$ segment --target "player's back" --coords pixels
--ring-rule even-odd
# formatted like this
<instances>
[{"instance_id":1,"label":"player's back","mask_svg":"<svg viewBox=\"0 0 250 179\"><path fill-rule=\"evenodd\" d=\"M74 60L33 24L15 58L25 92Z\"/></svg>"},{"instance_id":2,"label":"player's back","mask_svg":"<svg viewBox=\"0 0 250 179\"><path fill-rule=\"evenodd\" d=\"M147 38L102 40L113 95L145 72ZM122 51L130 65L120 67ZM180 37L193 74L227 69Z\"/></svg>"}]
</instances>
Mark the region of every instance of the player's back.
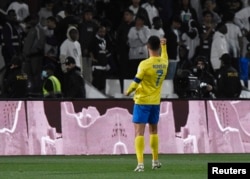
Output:
<instances>
[{"instance_id":1,"label":"player's back","mask_svg":"<svg viewBox=\"0 0 250 179\"><path fill-rule=\"evenodd\" d=\"M140 63L136 77L142 80L138 87L136 91L135 98L136 102L139 104L156 104L160 103L160 99L161 93L162 84L165 78L167 73L168 63L167 59L160 57L149 57L151 58L145 60Z\"/></svg>"}]
</instances>

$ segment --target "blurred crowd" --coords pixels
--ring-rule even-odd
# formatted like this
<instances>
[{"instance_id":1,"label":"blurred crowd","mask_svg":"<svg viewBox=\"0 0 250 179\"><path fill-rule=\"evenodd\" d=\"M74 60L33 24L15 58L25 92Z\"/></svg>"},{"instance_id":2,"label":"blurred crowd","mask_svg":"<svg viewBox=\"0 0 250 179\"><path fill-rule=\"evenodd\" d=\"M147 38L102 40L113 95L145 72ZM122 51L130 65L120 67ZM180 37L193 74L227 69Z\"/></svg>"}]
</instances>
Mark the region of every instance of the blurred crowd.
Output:
<instances>
[{"instance_id":1,"label":"blurred crowd","mask_svg":"<svg viewBox=\"0 0 250 179\"><path fill-rule=\"evenodd\" d=\"M148 57L146 42L151 35L167 38L167 50L169 58L177 63L174 70L174 92L181 98L237 98L243 88L248 88L248 63L250 55L250 4L249 0L122 0L13 0L0 2L0 33L1 55L0 85L2 98L18 98L35 97L58 98L86 98L85 82L91 83L100 93L105 93L106 78L120 79L121 94L124 90L123 79L133 79L139 63Z\"/></svg>"}]
</instances>

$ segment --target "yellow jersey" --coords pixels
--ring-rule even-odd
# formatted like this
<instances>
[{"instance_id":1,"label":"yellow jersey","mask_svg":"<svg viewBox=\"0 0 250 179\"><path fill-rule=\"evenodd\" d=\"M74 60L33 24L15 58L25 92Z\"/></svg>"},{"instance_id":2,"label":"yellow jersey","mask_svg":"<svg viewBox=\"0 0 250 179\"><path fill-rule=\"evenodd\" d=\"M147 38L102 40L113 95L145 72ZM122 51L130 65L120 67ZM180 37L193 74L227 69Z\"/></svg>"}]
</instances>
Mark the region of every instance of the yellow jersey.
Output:
<instances>
[{"instance_id":1,"label":"yellow jersey","mask_svg":"<svg viewBox=\"0 0 250 179\"><path fill-rule=\"evenodd\" d=\"M141 62L140 63L138 67L137 73L133 81L128 88L127 91L128 94L135 92L134 97L135 104L153 105L157 105L160 104L161 95L161 91L163 82L166 77L168 66L168 55L166 49L166 45L162 45L161 48L161 56L152 56L147 59L146 59Z\"/></svg>"}]
</instances>

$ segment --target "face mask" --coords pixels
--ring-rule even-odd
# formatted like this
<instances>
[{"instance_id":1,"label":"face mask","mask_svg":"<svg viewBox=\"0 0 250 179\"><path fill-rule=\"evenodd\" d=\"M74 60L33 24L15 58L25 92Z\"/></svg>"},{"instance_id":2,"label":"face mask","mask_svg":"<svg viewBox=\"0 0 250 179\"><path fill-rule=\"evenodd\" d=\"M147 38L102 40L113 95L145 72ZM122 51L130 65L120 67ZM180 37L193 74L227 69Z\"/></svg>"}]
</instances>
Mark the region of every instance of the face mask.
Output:
<instances>
[{"instance_id":1,"label":"face mask","mask_svg":"<svg viewBox=\"0 0 250 179\"><path fill-rule=\"evenodd\" d=\"M47 71L43 70L42 73L42 77L43 79L48 77Z\"/></svg>"}]
</instances>

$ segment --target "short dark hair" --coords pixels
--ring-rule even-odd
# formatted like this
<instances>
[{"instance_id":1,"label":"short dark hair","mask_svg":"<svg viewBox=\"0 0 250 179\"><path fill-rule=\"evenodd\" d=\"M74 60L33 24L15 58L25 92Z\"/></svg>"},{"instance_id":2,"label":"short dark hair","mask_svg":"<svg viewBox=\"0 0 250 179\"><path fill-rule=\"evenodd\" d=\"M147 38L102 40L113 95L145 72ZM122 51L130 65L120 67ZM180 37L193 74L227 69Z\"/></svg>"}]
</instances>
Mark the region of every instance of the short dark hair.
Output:
<instances>
[{"instance_id":1,"label":"short dark hair","mask_svg":"<svg viewBox=\"0 0 250 179\"><path fill-rule=\"evenodd\" d=\"M150 36L148 40L148 45L151 50L156 50L160 49L160 40L158 36L153 36L155 35L151 36Z\"/></svg>"},{"instance_id":2,"label":"short dark hair","mask_svg":"<svg viewBox=\"0 0 250 179\"><path fill-rule=\"evenodd\" d=\"M65 64L68 65L72 64L76 64L75 59L73 57L69 56L65 59Z\"/></svg>"},{"instance_id":3,"label":"short dark hair","mask_svg":"<svg viewBox=\"0 0 250 179\"><path fill-rule=\"evenodd\" d=\"M52 16L48 16L50 17L47 17L47 20L51 21L55 23L57 23L57 21L56 17Z\"/></svg>"},{"instance_id":4,"label":"short dark hair","mask_svg":"<svg viewBox=\"0 0 250 179\"><path fill-rule=\"evenodd\" d=\"M210 14L212 18L214 16L212 12L207 10L204 10L202 13L203 17L207 15L208 14Z\"/></svg>"},{"instance_id":5,"label":"short dark hair","mask_svg":"<svg viewBox=\"0 0 250 179\"><path fill-rule=\"evenodd\" d=\"M221 61L225 64L230 65L232 61L231 55L228 53L224 53L220 58Z\"/></svg>"},{"instance_id":6,"label":"short dark hair","mask_svg":"<svg viewBox=\"0 0 250 179\"><path fill-rule=\"evenodd\" d=\"M124 13L127 12L131 14L132 15L134 15L134 12L128 8L124 10Z\"/></svg>"},{"instance_id":7,"label":"short dark hair","mask_svg":"<svg viewBox=\"0 0 250 179\"><path fill-rule=\"evenodd\" d=\"M144 16L139 14L139 15L136 16L135 20L139 19L143 21L144 23L145 21L145 17Z\"/></svg>"}]
</instances>

